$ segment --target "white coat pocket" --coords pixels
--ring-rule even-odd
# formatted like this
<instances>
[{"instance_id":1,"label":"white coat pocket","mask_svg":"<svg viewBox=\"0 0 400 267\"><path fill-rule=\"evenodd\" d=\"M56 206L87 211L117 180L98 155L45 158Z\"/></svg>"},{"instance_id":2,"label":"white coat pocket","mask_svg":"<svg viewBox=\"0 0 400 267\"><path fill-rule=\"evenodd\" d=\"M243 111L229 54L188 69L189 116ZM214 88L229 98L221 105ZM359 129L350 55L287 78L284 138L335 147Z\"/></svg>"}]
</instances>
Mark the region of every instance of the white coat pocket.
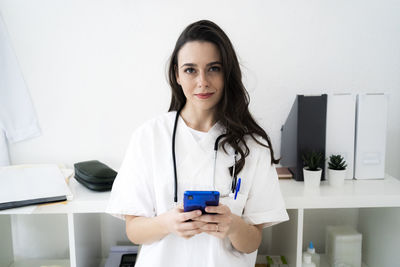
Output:
<instances>
[{"instance_id":1,"label":"white coat pocket","mask_svg":"<svg viewBox=\"0 0 400 267\"><path fill-rule=\"evenodd\" d=\"M234 198L229 196L220 198L220 203L228 206L233 214L240 216L243 214L244 209L247 199L247 195L242 194L238 193L237 196L237 198L235 200Z\"/></svg>"}]
</instances>

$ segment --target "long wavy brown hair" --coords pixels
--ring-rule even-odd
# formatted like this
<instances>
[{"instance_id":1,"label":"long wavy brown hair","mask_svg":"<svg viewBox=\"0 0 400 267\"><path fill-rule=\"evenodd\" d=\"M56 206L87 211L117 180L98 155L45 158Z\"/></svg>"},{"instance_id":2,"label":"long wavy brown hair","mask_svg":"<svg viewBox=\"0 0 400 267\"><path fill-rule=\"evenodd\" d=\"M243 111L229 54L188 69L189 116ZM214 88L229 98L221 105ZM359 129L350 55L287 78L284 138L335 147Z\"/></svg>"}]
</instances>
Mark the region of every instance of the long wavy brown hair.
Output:
<instances>
[{"instance_id":1,"label":"long wavy brown hair","mask_svg":"<svg viewBox=\"0 0 400 267\"><path fill-rule=\"evenodd\" d=\"M222 64L222 69L224 76L224 84L223 95L217 107L217 120L226 128L226 134L220 144L226 154L226 143L232 147L240 154L240 158L237 162L235 171L237 175L243 169L245 162L245 158L249 155L250 151L245 141L244 136L249 135L259 144L265 147L269 148L271 156L271 164L275 164L279 163L279 159L275 159L270 139L266 132L260 127L249 112L249 95L242 82L242 75L237 57L233 47L228 37L222 29L214 23L208 20L201 20L191 24L186 27L177 40L175 47L170 58L168 70L168 78L172 93L169 111L179 111L184 107L186 100L182 88L177 82L175 72L178 61L178 54L183 45L192 41L202 41L214 43L218 48L221 56ZM267 145L260 142L255 138L255 134L261 136L267 143ZM232 175L232 167L230 167L230 172Z\"/></svg>"}]
</instances>

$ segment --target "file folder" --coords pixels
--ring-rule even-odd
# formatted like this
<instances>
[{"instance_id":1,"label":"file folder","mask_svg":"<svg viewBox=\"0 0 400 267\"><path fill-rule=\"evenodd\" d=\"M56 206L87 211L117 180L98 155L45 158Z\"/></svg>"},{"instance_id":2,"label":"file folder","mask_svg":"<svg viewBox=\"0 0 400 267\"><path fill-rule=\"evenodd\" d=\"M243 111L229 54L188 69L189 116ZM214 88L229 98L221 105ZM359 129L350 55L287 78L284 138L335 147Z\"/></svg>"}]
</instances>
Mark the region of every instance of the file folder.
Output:
<instances>
[{"instance_id":1,"label":"file folder","mask_svg":"<svg viewBox=\"0 0 400 267\"><path fill-rule=\"evenodd\" d=\"M30 165L26 166L14 166L0 167L0 210L20 207L45 203L50 203L72 199L72 194L65 180L61 171L57 165Z\"/></svg>"},{"instance_id":2,"label":"file folder","mask_svg":"<svg viewBox=\"0 0 400 267\"><path fill-rule=\"evenodd\" d=\"M326 140L326 149L325 174L327 170L330 155L342 155L347 165L347 170L346 179L353 179L354 173L354 159L355 137L355 126L356 104L356 95L352 94L328 94L327 105Z\"/></svg>"},{"instance_id":3,"label":"file folder","mask_svg":"<svg viewBox=\"0 0 400 267\"><path fill-rule=\"evenodd\" d=\"M357 97L356 122L355 155L355 164L354 177L357 179L383 179L385 174L385 163L386 141L387 116L388 100L388 94L359 94Z\"/></svg>"},{"instance_id":4,"label":"file folder","mask_svg":"<svg viewBox=\"0 0 400 267\"><path fill-rule=\"evenodd\" d=\"M288 167L292 173L295 180L299 181L303 181L303 167L302 154L312 151L323 153L323 158L325 158L326 132L327 94L322 95L297 95L297 96L285 123L282 127L281 150L282 166ZM324 162L322 161L319 167L323 170L322 175L322 179L324 179Z\"/></svg>"}]
</instances>

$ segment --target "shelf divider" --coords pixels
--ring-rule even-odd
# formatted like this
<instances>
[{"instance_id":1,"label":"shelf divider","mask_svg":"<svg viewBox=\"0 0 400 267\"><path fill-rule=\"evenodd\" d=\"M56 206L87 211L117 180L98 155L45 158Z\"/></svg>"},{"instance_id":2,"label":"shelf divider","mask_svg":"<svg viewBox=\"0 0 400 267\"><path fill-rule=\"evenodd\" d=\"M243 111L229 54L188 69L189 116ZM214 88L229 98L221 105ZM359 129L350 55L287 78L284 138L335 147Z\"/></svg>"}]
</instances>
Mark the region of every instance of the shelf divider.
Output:
<instances>
[{"instance_id":1,"label":"shelf divider","mask_svg":"<svg viewBox=\"0 0 400 267\"><path fill-rule=\"evenodd\" d=\"M298 213L297 220L298 224L296 225L298 226L297 231L297 251L296 256L297 254L296 261L296 267L301 267L302 265L302 248L303 240L304 222L304 209L298 209Z\"/></svg>"},{"instance_id":2,"label":"shelf divider","mask_svg":"<svg viewBox=\"0 0 400 267\"><path fill-rule=\"evenodd\" d=\"M74 218L74 214L72 213L68 213L68 229L69 245L70 263L70 267L77 267L76 262L76 254L75 239L75 235Z\"/></svg>"},{"instance_id":3,"label":"shelf divider","mask_svg":"<svg viewBox=\"0 0 400 267\"><path fill-rule=\"evenodd\" d=\"M291 209L287 210L290 220L273 226L271 230L271 242L269 242L268 254L275 255L284 255L286 258L290 266L302 266L297 264L298 259L298 254L299 246L301 250L302 234L303 211L298 209Z\"/></svg>"}]
</instances>

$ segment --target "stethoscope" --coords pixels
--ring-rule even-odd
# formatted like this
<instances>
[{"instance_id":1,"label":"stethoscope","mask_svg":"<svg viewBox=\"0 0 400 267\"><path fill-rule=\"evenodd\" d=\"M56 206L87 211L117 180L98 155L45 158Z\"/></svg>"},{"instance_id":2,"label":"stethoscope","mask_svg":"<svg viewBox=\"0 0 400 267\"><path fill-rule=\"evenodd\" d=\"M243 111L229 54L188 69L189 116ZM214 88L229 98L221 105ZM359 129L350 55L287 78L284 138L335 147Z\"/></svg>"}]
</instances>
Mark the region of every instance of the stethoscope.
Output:
<instances>
[{"instance_id":1,"label":"stethoscope","mask_svg":"<svg viewBox=\"0 0 400 267\"><path fill-rule=\"evenodd\" d=\"M178 199L177 195L178 189L177 170L176 166L175 145L175 140L178 120L180 112L182 108L177 111L175 119L172 137L172 155L174 171L174 202L177 203ZM214 145L214 156L213 177L213 185L215 188L215 181L216 163L217 159L218 147L219 142L222 138L226 136L226 134L220 134L216 139ZM237 182L237 177L235 172L235 168L237 161L237 151L235 150L234 158L234 162L232 174L232 178L231 191L233 193L235 193Z\"/></svg>"}]
</instances>

